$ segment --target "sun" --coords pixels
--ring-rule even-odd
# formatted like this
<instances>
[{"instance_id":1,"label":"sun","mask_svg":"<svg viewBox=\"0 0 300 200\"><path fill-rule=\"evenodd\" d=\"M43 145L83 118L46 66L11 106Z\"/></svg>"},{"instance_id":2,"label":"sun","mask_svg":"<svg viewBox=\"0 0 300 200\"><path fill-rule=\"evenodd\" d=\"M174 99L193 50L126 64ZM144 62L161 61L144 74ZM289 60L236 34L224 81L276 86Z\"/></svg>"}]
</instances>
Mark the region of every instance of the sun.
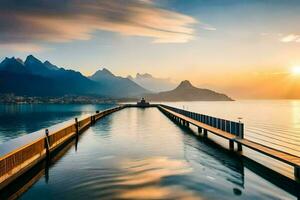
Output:
<instances>
[{"instance_id":1,"label":"sun","mask_svg":"<svg viewBox=\"0 0 300 200\"><path fill-rule=\"evenodd\" d=\"M300 65L298 66L291 67L293 68L291 69L293 74L296 75L300 75Z\"/></svg>"}]
</instances>

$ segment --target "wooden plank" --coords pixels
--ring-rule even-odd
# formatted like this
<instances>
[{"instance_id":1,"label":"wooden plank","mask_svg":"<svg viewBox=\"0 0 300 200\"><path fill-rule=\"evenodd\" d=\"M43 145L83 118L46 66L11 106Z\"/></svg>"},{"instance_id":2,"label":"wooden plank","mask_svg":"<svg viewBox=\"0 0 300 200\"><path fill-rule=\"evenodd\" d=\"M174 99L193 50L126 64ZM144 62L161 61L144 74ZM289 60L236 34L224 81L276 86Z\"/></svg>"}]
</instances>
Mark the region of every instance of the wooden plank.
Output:
<instances>
[{"instance_id":1,"label":"wooden plank","mask_svg":"<svg viewBox=\"0 0 300 200\"><path fill-rule=\"evenodd\" d=\"M232 140L236 138L236 136L232 134L228 133L224 131L213 127L198 121L191 118L187 117L183 115L170 110L160 106L159 107L167 112L188 122L195 125L195 126L200 127L204 129L221 137L227 139Z\"/></svg>"},{"instance_id":2,"label":"wooden plank","mask_svg":"<svg viewBox=\"0 0 300 200\"><path fill-rule=\"evenodd\" d=\"M300 166L300 157L295 156L281 151L279 150L274 149L270 147L265 146L261 144L259 144L255 142L250 141L246 139L236 139L235 141L253 150L257 151L261 153L269 156L273 158L281 161L290 165L295 166Z\"/></svg>"}]
</instances>

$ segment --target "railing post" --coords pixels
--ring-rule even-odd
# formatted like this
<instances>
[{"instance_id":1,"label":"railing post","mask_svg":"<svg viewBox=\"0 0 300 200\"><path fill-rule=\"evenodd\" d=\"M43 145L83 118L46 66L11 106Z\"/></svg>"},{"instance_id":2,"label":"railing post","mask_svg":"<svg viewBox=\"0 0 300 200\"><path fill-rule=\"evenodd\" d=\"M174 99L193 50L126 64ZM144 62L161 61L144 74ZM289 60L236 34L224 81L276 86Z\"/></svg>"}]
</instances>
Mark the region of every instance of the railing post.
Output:
<instances>
[{"instance_id":1,"label":"railing post","mask_svg":"<svg viewBox=\"0 0 300 200\"><path fill-rule=\"evenodd\" d=\"M45 129L45 133L46 137L45 138L45 142L46 154L48 155L50 151L50 147L49 136L49 130L47 129Z\"/></svg>"},{"instance_id":2,"label":"railing post","mask_svg":"<svg viewBox=\"0 0 300 200\"><path fill-rule=\"evenodd\" d=\"M238 134L238 138L241 139L245 138L244 137L244 127L240 120L242 118L239 118L239 126L238 130L239 130ZM242 144L241 143L237 143L237 151L240 151L238 152L242 151Z\"/></svg>"},{"instance_id":3,"label":"railing post","mask_svg":"<svg viewBox=\"0 0 300 200\"><path fill-rule=\"evenodd\" d=\"M79 127L78 120L79 119L75 118L75 125L76 135L79 135Z\"/></svg>"},{"instance_id":4,"label":"railing post","mask_svg":"<svg viewBox=\"0 0 300 200\"><path fill-rule=\"evenodd\" d=\"M91 125L94 125L95 123L95 118L94 117L96 116L91 115L90 120Z\"/></svg>"}]
</instances>

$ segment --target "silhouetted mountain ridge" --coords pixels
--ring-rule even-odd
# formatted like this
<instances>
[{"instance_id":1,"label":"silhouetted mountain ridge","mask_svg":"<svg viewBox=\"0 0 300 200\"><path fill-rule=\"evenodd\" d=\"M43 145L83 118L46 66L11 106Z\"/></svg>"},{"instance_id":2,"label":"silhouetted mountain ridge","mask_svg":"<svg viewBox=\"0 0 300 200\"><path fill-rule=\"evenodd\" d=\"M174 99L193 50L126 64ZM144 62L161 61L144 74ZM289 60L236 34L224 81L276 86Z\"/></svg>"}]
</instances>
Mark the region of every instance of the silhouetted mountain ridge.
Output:
<instances>
[{"instance_id":1,"label":"silhouetted mountain ridge","mask_svg":"<svg viewBox=\"0 0 300 200\"><path fill-rule=\"evenodd\" d=\"M87 77L76 71L57 66L48 61L43 62L31 55L29 55L24 62L20 59L15 57L9 58L5 58L0 64L0 93L13 93L17 95L38 96L51 96L74 95L90 95L103 97L120 98L125 98L146 96L149 100L162 101L187 101L210 100L218 101L223 100L233 100L225 95L206 89L195 88L188 80L182 82L174 89L169 91L153 94L148 90L144 88L137 83L139 81L148 86L155 86L158 91L160 87L163 88L170 87L170 83L169 79L161 79L153 77L151 74L137 74L135 78L130 77L126 78L114 75L112 72L105 68L97 71L91 76Z\"/></svg>"},{"instance_id":2,"label":"silhouetted mountain ridge","mask_svg":"<svg viewBox=\"0 0 300 200\"><path fill-rule=\"evenodd\" d=\"M95 80L93 80L88 77L83 76L80 72L59 67L47 61L43 62L31 55L28 55L24 63L21 59L11 58L5 58L0 64L0 93L13 93L17 95L44 96L78 95L95 95L99 96L120 98L121 97L130 97L150 92L128 79L115 76L107 69L100 70L95 73Z\"/></svg>"},{"instance_id":3,"label":"silhouetted mountain ridge","mask_svg":"<svg viewBox=\"0 0 300 200\"><path fill-rule=\"evenodd\" d=\"M97 82L103 86L104 87L108 88L116 94L125 93L129 96L138 96L141 94L145 94L150 92L131 80L127 78L119 77L121 76L116 76L106 68L101 69L103 70L99 70L89 77L92 80Z\"/></svg>"},{"instance_id":4,"label":"silhouetted mountain ridge","mask_svg":"<svg viewBox=\"0 0 300 200\"><path fill-rule=\"evenodd\" d=\"M208 89L204 89L198 88L194 86L187 80L185 80L180 83L175 89L170 91L162 92L155 94L150 94L146 96L147 99L151 101L232 101L232 99L226 95L224 94L218 93L214 91Z\"/></svg>"}]
</instances>

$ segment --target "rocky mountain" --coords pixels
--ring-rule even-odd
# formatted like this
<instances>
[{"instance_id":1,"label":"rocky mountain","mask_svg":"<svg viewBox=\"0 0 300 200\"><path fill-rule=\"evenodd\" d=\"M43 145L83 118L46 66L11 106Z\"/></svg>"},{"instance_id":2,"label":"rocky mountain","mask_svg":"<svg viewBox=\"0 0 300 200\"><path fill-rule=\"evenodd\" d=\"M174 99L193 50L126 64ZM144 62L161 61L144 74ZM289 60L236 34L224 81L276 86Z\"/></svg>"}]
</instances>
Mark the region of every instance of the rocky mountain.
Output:
<instances>
[{"instance_id":1,"label":"rocky mountain","mask_svg":"<svg viewBox=\"0 0 300 200\"><path fill-rule=\"evenodd\" d=\"M98 83L104 88L105 88L110 91L104 91L113 93L113 95L120 95L124 97L140 96L138 95L149 93L150 91L145 89L131 80L127 78L119 77L121 76L116 76L107 69L103 68L102 70L99 70L89 77L92 80Z\"/></svg>"},{"instance_id":2,"label":"rocky mountain","mask_svg":"<svg viewBox=\"0 0 300 200\"><path fill-rule=\"evenodd\" d=\"M26 58L25 62L19 59L13 58L5 58L0 64L0 93L13 93L17 95L40 96L50 96L73 95L94 95L98 96L118 98L144 94L147 90L139 86L135 83L128 79L114 76L112 73L111 76L101 76L104 74L108 75L108 70L102 73L98 72L92 77L86 77L79 72L72 70L67 70L61 67L54 65L48 61L43 62L31 55Z\"/></svg>"},{"instance_id":3,"label":"rocky mountain","mask_svg":"<svg viewBox=\"0 0 300 200\"><path fill-rule=\"evenodd\" d=\"M174 83L169 79L158 78L154 77L150 74L147 73L143 74L137 73L135 77L129 76L127 77L131 80L135 82L143 87L148 89L149 90L154 92L158 92L167 91L175 88L176 86L176 84Z\"/></svg>"},{"instance_id":4,"label":"rocky mountain","mask_svg":"<svg viewBox=\"0 0 300 200\"><path fill-rule=\"evenodd\" d=\"M22 60L11 57L13 58L6 58L1 62L0 67L0 71L15 73L19 74L30 73L30 71L24 67L24 64Z\"/></svg>"},{"instance_id":5,"label":"rocky mountain","mask_svg":"<svg viewBox=\"0 0 300 200\"><path fill-rule=\"evenodd\" d=\"M198 88L194 86L187 80L185 80L180 83L178 87L177 87L173 90L159 93L146 95L146 99L152 101L232 101L232 99L226 95L224 94L218 93L208 89L204 89Z\"/></svg>"}]
</instances>

